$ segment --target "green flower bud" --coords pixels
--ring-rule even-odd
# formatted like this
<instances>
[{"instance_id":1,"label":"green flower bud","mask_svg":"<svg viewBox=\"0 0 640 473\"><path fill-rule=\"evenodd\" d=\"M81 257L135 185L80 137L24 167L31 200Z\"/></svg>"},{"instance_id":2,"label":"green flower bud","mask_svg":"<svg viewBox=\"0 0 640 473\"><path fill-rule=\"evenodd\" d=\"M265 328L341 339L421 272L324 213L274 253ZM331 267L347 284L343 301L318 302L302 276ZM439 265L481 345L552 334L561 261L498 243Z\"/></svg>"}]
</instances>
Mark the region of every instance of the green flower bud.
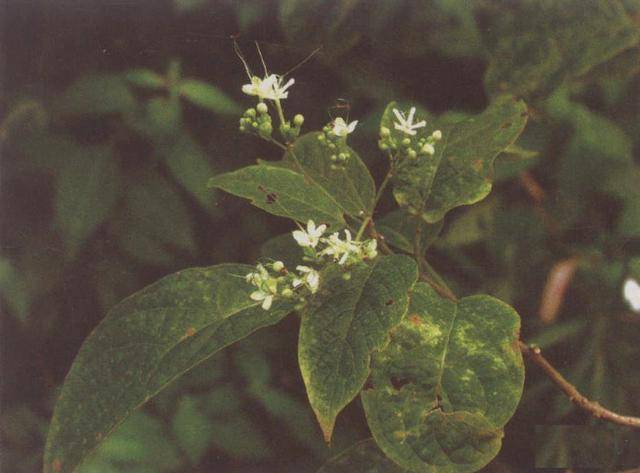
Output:
<instances>
[{"instance_id":1,"label":"green flower bud","mask_svg":"<svg viewBox=\"0 0 640 473\"><path fill-rule=\"evenodd\" d=\"M272 266L273 270L277 272L279 272L283 270L284 269L284 265L282 261L275 261Z\"/></svg>"},{"instance_id":2,"label":"green flower bud","mask_svg":"<svg viewBox=\"0 0 640 473\"><path fill-rule=\"evenodd\" d=\"M437 141L441 139L442 138L442 134L441 130L437 130L433 132L431 136L432 136L433 139Z\"/></svg>"},{"instance_id":3,"label":"green flower bud","mask_svg":"<svg viewBox=\"0 0 640 473\"><path fill-rule=\"evenodd\" d=\"M258 112L262 114L266 114L268 112L268 108L266 104L264 102L260 102L256 107Z\"/></svg>"},{"instance_id":4,"label":"green flower bud","mask_svg":"<svg viewBox=\"0 0 640 473\"><path fill-rule=\"evenodd\" d=\"M386 127L382 126L380 130L380 135L383 137L388 137L390 134L390 130Z\"/></svg>"},{"instance_id":5,"label":"green flower bud","mask_svg":"<svg viewBox=\"0 0 640 473\"><path fill-rule=\"evenodd\" d=\"M415 159L417 156L417 154L415 150L411 149L409 149L407 153L408 153L408 157L411 159Z\"/></svg>"},{"instance_id":6,"label":"green flower bud","mask_svg":"<svg viewBox=\"0 0 640 473\"><path fill-rule=\"evenodd\" d=\"M252 127L254 128L258 128L258 124L257 121L253 121L251 124Z\"/></svg>"},{"instance_id":7,"label":"green flower bud","mask_svg":"<svg viewBox=\"0 0 640 473\"><path fill-rule=\"evenodd\" d=\"M336 147L337 146L333 143L329 143L328 145L329 149L334 150Z\"/></svg>"},{"instance_id":8,"label":"green flower bud","mask_svg":"<svg viewBox=\"0 0 640 473\"><path fill-rule=\"evenodd\" d=\"M330 156L330 160L333 162L336 162L338 158L338 156L336 156L335 154Z\"/></svg>"},{"instance_id":9,"label":"green flower bud","mask_svg":"<svg viewBox=\"0 0 640 473\"><path fill-rule=\"evenodd\" d=\"M254 118L256 115L256 111L254 108L250 108L245 111L245 115L246 115L249 117Z\"/></svg>"},{"instance_id":10,"label":"green flower bud","mask_svg":"<svg viewBox=\"0 0 640 473\"><path fill-rule=\"evenodd\" d=\"M324 142L325 140L326 139L324 134L319 134L321 135L317 135L319 136L317 137L319 141Z\"/></svg>"},{"instance_id":11,"label":"green flower bud","mask_svg":"<svg viewBox=\"0 0 640 473\"><path fill-rule=\"evenodd\" d=\"M346 153L339 153L338 155L338 159L343 162L347 160L348 157Z\"/></svg>"},{"instance_id":12,"label":"green flower bud","mask_svg":"<svg viewBox=\"0 0 640 473\"><path fill-rule=\"evenodd\" d=\"M435 149L433 145L428 143L424 145L421 150L424 154L432 155L435 153Z\"/></svg>"},{"instance_id":13,"label":"green flower bud","mask_svg":"<svg viewBox=\"0 0 640 473\"><path fill-rule=\"evenodd\" d=\"M404 138L402 141L402 144L405 146L410 146L411 142L412 141L408 138Z\"/></svg>"},{"instance_id":14,"label":"green flower bud","mask_svg":"<svg viewBox=\"0 0 640 473\"><path fill-rule=\"evenodd\" d=\"M379 144L379 148L384 151L388 149L388 146L386 142L380 141Z\"/></svg>"},{"instance_id":15,"label":"green flower bud","mask_svg":"<svg viewBox=\"0 0 640 473\"><path fill-rule=\"evenodd\" d=\"M351 278L351 274L350 272L346 272L342 275L342 279L346 281L349 281Z\"/></svg>"},{"instance_id":16,"label":"green flower bud","mask_svg":"<svg viewBox=\"0 0 640 473\"><path fill-rule=\"evenodd\" d=\"M267 135L271 135L273 128L270 122L263 122L260 126L260 128L259 129L262 134Z\"/></svg>"},{"instance_id":17,"label":"green flower bud","mask_svg":"<svg viewBox=\"0 0 640 473\"><path fill-rule=\"evenodd\" d=\"M294 296L294 292L289 288L285 288L284 290L283 288L281 295L286 298L289 298Z\"/></svg>"},{"instance_id":18,"label":"green flower bud","mask_svg":"<svg viewBox=\"0 0 640 473\"><path fill-rule=\"evenodd\" d=\"M304 119L303 115L299 114L296 114L293 119L293 122L295 126L299 127L304 123Z\"/></svg>"}]
</instances>

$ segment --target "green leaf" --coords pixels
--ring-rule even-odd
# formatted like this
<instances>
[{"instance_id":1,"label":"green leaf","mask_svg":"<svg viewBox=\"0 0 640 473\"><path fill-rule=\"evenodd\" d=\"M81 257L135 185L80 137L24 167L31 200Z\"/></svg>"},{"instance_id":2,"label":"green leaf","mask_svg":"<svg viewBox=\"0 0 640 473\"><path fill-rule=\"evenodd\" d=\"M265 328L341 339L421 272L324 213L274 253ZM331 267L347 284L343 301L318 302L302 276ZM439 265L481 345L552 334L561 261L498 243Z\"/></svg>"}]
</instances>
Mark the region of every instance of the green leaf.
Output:
<instances>
[{"instance_id":1,"label":"green leaf","mask_svg":"<svg viewBox=\"0 0 640 473\"><path fill-rule=\"evenodd\" d=\"M236 115L241 113L242 111L239 105L216 87L204 82L196 80L185 80L180 83L179 90L180 95L185 99L196 105L210 110L218 114L227 115Z\"/></svg>"},{"instance_id":2,"label":"green leaf","mask_svg":"<svg viewBox=\"0 0 640 473\"><path fill-rule=\"evenodd\" d=\"M205 208L212 209L214 202L211 192L207 187L207 183L210 176L216 173L214 168L201 147L189 134L185 132L179 135L175 142L167 149L163 153L167 166L174 177Z\"/></svg>"},{"instance_id":3,"label":"green leaf","mask_svg":"<svg viewBox=\"0 0 640 473\"><path fill-rule=\"evenodd\" d=\"M458 206L474 204L485 198L492 189L493 163L496 156L513 144L523 130L527 120L527 109L525 103L503 95L496 99L481 115L453 124L436 122L434 129L442 129L443 139L436 144L436 154L441 153L442 157L427 200L424 204L423 218L430 223L440 221L448 211Z\"/></svg>"},{"instance_id":4,"label":"green leaf","mask_svg":"<svg viewBox=\"0 0 640 473\"><path fill-rule=\"evenodd\" d=\"M215 434L212 439L212 444L230 457L254 461L263 460L272 456L272 452L264 435L257 426L245 417L245 413L239 412L236 416L227 419L215 425Z\"/></svg>"},{"instance_id":5,"label":"green leaf","mask_svg":"<svg viewBox=\"0 0 640 473\"><path fill-rule=\"evenodd\" d=\"M78 148L77 152L67 156L62 168L59 173L56 185L55 208L55 224L64 234L66 243L70 253L74 254L78 247L101 223L105 221L113 209L119 196L120 182L120 177L117 165L109 147L103 146Z\"/></svg>"},{"instance_id":6,"label":"green leaf","mask_svg":"<svg viewBox=\"0 0 640 473\"><path fill-rule=\"evenodd\" d=\"M620 2L612 0L527 0L514 3L497 0L483 0L476 12L485 45L489 51L490 60L485 76L486 89L493 95L507 91L519 95L549 92L566 80L583 75L595 66L609 60L625 49L637 44L639 37L638 31L625 12Z\"/></svg>"},{"instance_id":7,"label":"green leaf","mask_svg":"<svg viewBox=\"0 0 640 473\"><path fill-rule=\"evenodd\" d=\"M520 320L518 314L509 306L490 296L475 296L463 298L457 303L442 299L428 284L420 283L414 287L409 314L398 328L392 332L390 343L373 357L371 375L372 387L364 390L361 395L368 422L376 442L388 456L400 465L413 471L430 472L473 472L485 465L497 454L501 444L502 428L514 413L522 393L524 378L524 367L518 344Z\"/></svg>"},{"instance_id":8,"label":"green leaf","mask_svg":"<svg viewBox=\"0 0 640 473\"><path fill-rule=\"evenodd\" d=\"M180 399L175 415L172 420L172 430L175 437L182 450L186 453L192 464L197 465L208 449L214 432L214 424L204 416L197 399L191 396L185 396Z\"/></svg>"},{"instance_id":9,"label":"green leaf","mask_svg":"<svg viewBox=\"0 0 640 473\"><path fill-rule=\"evenodd\" d=\"M72 84L56 102L55 111L63 115L101 115L113 113L124 113L132 111L136 105L136 100L123 77L115 74L90 74L82 77Z\"/></svg>"},{"instance_id":10,"label":"green leaf","mask_svg":"<svg viewBox=\"0 0 640 473\"><path fill-rule=\"evenodd\" d=\"M375 194L375 184L367 168L358 155L353 149L348 148L351 157L346 161L344 169L332 170L330 157L332 152L317 139L322 133L315 132L306 134L295 141L293 147L286 152L283 160L291 169L304 175L309 180L320 186L347 214L356 217L371 213Z\"/></svg>"},{"instance_id":11,"label":"green leaf","mask_svg":"<svg viewBox=\"0 0 640 473\"><path fill-rule=\"evenodd\" d=\"M209 180L209 187L216 187L238 196L250 199L252 204L272 214L289 218L306 223L309 219L319 222L341 226L344 222L342 215L342 210L334 200L318 185L308 180L301 174L286 168L264 164L260 164L243 168L236 171L215 176Z\"/></svg>"},{"instance_id":12,"label":"green leaf","mask_svg":"<svg viewBox=\"0 0 640 473\"><path fill-rule=\"evenodd\" d=\"M167 136L175 133L180 129L182 121L182 111L180 102L176 98L154 97L147 102L146 107L146 116L149 132L151 136L157 139L161 139Z\"/></svg>"},{"instance_id":13,"label":"green leaf","mask_svg":"<svg viewBox=\"0 0 640 473\"><path fill-rule=\"evenodd\" d=\"M413 253L417 225L418 219L403 210L399 209L386 214L383 218L376 220L376 229L385 239L388 244L405 252L409 253ZM421 241L421 247L424 252L438 237L443 225L443 220L433 224L429 224L422 222Z\"/></svg>"},{"instance_id":14,"label":"green leaf","mask_svg":"<svg viewBox=\"0 0 640 473\"><path fill-rule=\"evenodd\" d=\"M357 443L328 461L317 473L402 473L406 471L388 458L384 454L373 439L367 439Z\"/></svg>"},{"instance_id":15,"label":"green leaf","mask_svg":"<svg viewBox=\"0 0 640 473\"><path fill-rule=\"evenodd\" d=\"M144 412L136 412L123 423L100 447L94 456L78 469L78 473L97 473L112 472L116 473L123 470L119 466L125 463L131 471L136 473L147 472L171 472L180 467L182 463L179 450L170 440L165 431L165 426L160 419ZM59 471L67 471L63 469Z\"/></svg>"},{"instance_id":16,"label":"green leaf","mask_svg":"<svg viewBox=\"0 0 640 473\"><path fill-rule=\"evenodd\" d=\"M359 392L369 374L370 355L373 350L380 349L386 342L389 330L401 321L408 308L408 292L417 279L417 266L411 258L399 255L376 258L372 264L359 264L346 270L339 265L332 265L322 272L319 292L302 314L299 343L299 363L309 399L327 441L330 440L337 415ZM345 273L351 275L346 281Z\"/></svg>"},{"instance_id":17,"label":"green leaf","mask_svg":"<svg viewBox=\"0 0 640 473\"><path fill-rule=\"evenodd\" d=\"M172 260L172 253L178 251L193 253L196 246L193 225L185 203L164 178L158 175L151 175L145 180L138 181L129 188L125 208L122 216L114 222L115 228L120 245L126 252L139 259L155 264L170 264Z\"/></svg>"},{"instance_id":18,"label":"green leaf","mask_svg":"<svg viewBox=\"0 0 640 473\"><path fill-rule=\"evenodd\" d=\"M125 78L134 85L144 88L157 89L162 89L167 87L167 83L164 77L149 69L140 68L131 70L125 73Z\"/></svg>"},{"instance_id":19,"label":"green leaf","mask_svg":"<svg viewBox=\"0 0 640 473\"><path fill-rule=\"evenodd\" d=\"M126 299L111 310L107 316L85 341L68 374L55 408L46 446L44 473L70 473L126 418L136 409L181 375L226 346L245 337L259 328L277 323L292 309L287 302L279 301L268 311L262 310L259 304L248 298L253 289L242 277L253 268L245 265L227 264L205 268L192 268L168 276Z\"/></svg>"}]
</instances>

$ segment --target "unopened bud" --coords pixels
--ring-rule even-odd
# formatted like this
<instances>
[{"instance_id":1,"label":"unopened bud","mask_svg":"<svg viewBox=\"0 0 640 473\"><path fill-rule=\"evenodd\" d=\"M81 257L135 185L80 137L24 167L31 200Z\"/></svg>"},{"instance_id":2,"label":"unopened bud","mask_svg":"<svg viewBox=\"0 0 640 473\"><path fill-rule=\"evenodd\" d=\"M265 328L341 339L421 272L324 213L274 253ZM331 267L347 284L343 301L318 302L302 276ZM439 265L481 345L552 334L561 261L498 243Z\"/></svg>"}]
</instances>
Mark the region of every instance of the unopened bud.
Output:
<instances>
[{"instance_id":1,"label":"unopened bud","mask_svg":"<svg viewBox=\"0 0 640 473\"><path fill-rule=\"evenodd\" d=\"M283 270L284 269L284 265L282 261L275 261L272 266L273 270L277 272L279 272Z\"/></svg>"},{"instance_id":2,"label":"unopened bud","mask_svg":"<svg viewBox=\"0 0 640 473\"><path fill-rule=\"evenodd\" d=\"M442 134L441 130L437 130L433 132L431 136L432 136L435 141L439 140L442 138Z\"/></svg>"},{"instance_id":3,"label":"unopened bud","mask_svg":"<svg viewBox=\"0 0 640 473\"><path fill-rule=\"evenodd\" d=\"M380 130L380 135L383 137L388 137L390 134L390 130L386 127L382 126Z\"/></svg>"},{"instance_id":4,"label":"unopened bud","mask_svg":"<svg viewBox=\"0 0 640 473\"><path fill-rule=\"evenodd\" d=\"M411 159L415 159L417 156L417 154L415 150L411 149L409 149L407 153L409 158Z\"/></svg>"},{"instance_id":5,"label":"unopened bud","mask_svg":"<svg viewBox=\"0 0 640 473\"><path fill-rule=\"evenodd\" d=\"M260 102L256 107L258 112L262 114L266 114L268 110L268 109L267 105L263 102Z\"/></svg>"},{"instance_id":6,"label":"unopened bud","mask_svg":"<svg viewBox=\"0 0 640 473\"><path fill-rule=\"evenodd\" d=\"M290 288L285 288L284 290L283 288L281 295L286 298L288 298L293 297L294 293Z\"/></svg>"},{"instance_id":7,"label":"unopened bud","mask_svg":"<svg viewBox=\"0 0 640 473\"><path fill-rule=\"evenodd\" d=\"M293 119L293 122L295 126L299 127L304 123L304 119L303 115L299 114L296 114Z\"/></svg>"},{"instance_id":8,"label":"unopened bud","mask_svg":"<svg viewBox=\"0 0 640 473\"><path fill-rule=\"evenodd\" d=\"M412 141L408 138L404 138L402 141L402 144L405 146L410 146L411 142Z\"/></svg>"},{"instance_id":9,"label":"unopened bud","mask_svg":"<svg viewBox=\"0 0 640 473\"><path fill-rule=\"evenodd\" d=\"M245 115L252 118L256 116L256 111L254 108L250 108L245 111Z\"/></svg>"},{"instance_id":10,"label":"unopened bud","mask_svg":"<svg viewBox=\"0 0 640 473\"><path fill-rule=\"evenodd\" d=\"M428 143L424 145L421 150L422 152L429 155L433 155L435 153L435 149L433 145Z\"/></svg>"}]
</instances>

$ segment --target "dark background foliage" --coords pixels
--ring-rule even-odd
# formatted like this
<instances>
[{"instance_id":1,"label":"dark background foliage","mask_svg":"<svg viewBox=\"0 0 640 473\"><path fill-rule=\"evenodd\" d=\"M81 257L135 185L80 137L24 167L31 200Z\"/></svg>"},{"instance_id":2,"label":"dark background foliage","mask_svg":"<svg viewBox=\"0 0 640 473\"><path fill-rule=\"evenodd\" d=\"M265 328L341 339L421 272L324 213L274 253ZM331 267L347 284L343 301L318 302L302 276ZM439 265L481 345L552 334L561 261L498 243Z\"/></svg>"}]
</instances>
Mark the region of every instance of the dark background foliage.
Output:
<instances>
[{"instance_id":1,"label":"dark background foliage","mask_svg":"<svg viewBox=\"0 0 640 473\"><path fill-rule=\"evenodd\" d=\"M482 204L452 212L428 256L461 295L484 291L515 305L523 319L523 340L536 342L584 393L612 409L631 414L640 412L640 319L625 306L620 293L626 275L640 276L640 157L640 56L633 35L614 35L610 11L618 8L637 29L640 7L634 2L558 2L558 12L547 2L253 0L80 1L7 1L1 8L3 42L0 200L2 327L2 472L38 472L55 395L83 339L117 301L164 275L186 267L233 261L254 263L266 239L291 230L289 222L262 213L240 200L205 189L207 179L216 173L278 156L279 151L237 132L237 117L253 102L239 90L248 78L230 40L235 36L254 72L262 70L253 43L258 40L271 72L285 73L322 45L322 49L291 75L297 80L285 105L289 113L304 113L306 130L317 129L339 114L361 121L351 143L378 177L386 165L376 146L377 123L388 100L414 100L435 113L473 114L482 110L497 87L518 92L530 105L530 122L516 149L498 159L494 192ZM85 472L313 472L324 460L369 434L358 401L339 418L334 444L326 448L307 403L296 360L297 320L291 316L277 327L262 331L199 367L129 420L85 467ZM487 472L527 471L539 466L615 468L637 466L640 439L624 429L600 425L572 407L535 368L529 368L525 396L515 417L507 427L504 448ZM612 40L604 53L597 49L604 42L588 36L595 31ZM552 274L569 274L565 290ZM560 310L545 308L560 300Z\"/></svg>"}]
</instances>

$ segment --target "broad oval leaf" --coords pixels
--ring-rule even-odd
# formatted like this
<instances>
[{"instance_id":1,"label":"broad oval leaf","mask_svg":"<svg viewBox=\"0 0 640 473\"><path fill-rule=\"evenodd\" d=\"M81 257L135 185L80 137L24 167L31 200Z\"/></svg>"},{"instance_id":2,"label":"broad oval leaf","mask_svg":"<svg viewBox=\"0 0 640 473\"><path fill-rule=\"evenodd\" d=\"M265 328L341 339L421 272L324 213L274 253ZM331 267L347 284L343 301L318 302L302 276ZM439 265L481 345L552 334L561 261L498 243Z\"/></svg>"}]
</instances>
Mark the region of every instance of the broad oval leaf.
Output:
<instances>
[{"instance_id":1,"label":"broad oval leaf","mask_svg":"<svg viewBox=\"0 0 640 473\"><path fill-rule=\"evenodd\" d=\"M343 169L331 169L331 151L317 139L322 133L314 132L305 135L296 140L291 148L286 152L283 160L291 169L302 174L308 179L319 185L343 209L344 213L357 217L371 213L375 195L375 184L367 168L358 155L353 149L349 149L350 157L346 162Z\"/></svg>"},{"instance_id":2,"label":"broad oval leaf","mask_svg":"<svg viewBox=\"0 0 640 473\"><path fill-rule=\"evenodd\" d=\"M319 473L403 473L407 471L402 468L385 456L375 442L375 440L370 438L359 442L332 458L316 472Z\"/></svg>"},{"instance_id":3,"label":"broad oval leaf","mask_svg":"<svg viewBox=\"0 0 640 473\"><path fill-rule=\"evenodd\" d=\"M527 120L527 108L524 102L509 96L500 96L484 112L477 116L453 124L436 122L433 129L442 129L443 138L436 146L436 156L440 149L442 156L428 198L424 204L422 217L428 222L432 223L442 219L448 211L458 206L474 204L485 198L492 189L493 163L496 157L514 143L525 127Z\"/></svg>"},{"instance_id":4,"label":"broad oval leaf","mask_svg":"<svg viewBox=\"0 0 640 473\"><path fill-rule=\"evenodd\" d=\"M413 259L399 255L377 257L371 264L361 263L346 270L339 265L331 265L321 274L321 289L302 314L299 343L299 363L309 399L327 441L330 440L337 415L360 391L369 374L371 352L382 347L387 340L389 330L399 323L407 311L409 298L408 293L417 279L417 267Z\"/></svg>"},{"instance_id":5,"label":"broad oval leaf","mask_svg":"<svg viewBox=\"0 0 640 473\"><path fill-rule=\"evenodd\" d=\"M262 164L250 166L232 172L218 175L210 179L209 186L218 188L235 195L250 199L252 204L272 214L290 218L298 221L305 222L310 219L316 221L340 226L344 224L341 208L321 187L305 178L302 174L280 166Z\"/></svg>"},{"instance_id":6,"label":"broad oval leaf","mask_svg":"<svg viewBox=\"0 0 640 473\"><path fill-rule=\"evenodd\" d=\"M446 114L433 122L426 111L417 111L415 121L426 119L428 125L417 130L417 138L429 136L435 130L442 131L442 139L435 144L435 153L431 156L420 156L415 160L401 159L393 181L395 199L401 207L406 207L429 223L435 223L442 219L447 212L458 206L474 204L487 196L492 188L493 164L496 157L514 143L524 128L527 120L527 111L525 103L508 96L500 96L480 115L461 120ZM392 139L401 140L405 135L394 129L395 118L392 110L397 109L406 113L409 106L402 107L391 101L383 115L381 125L390 130Z\"/></svg>"},{"instance_id":7,"label":"broad oval leaf","mask_svg":"<svg viewBox=\"0 0 640 473\"><path fill-rule=\"evenodd\" d=\"M166 277L126 299L111 310L107 316L85 341L69 372L56 405L48 436L44 461L44 473L70 473L125 419L137 408L178 377L222 348L248 335L259 328L276 323L291 311L289 302L277 301L269 311L263 311L259 304L248 298L253 289L242 277L253 268L245 265L226 264L212 267L187 269Z\"/></svg>"},{"instance_id":8,"label":"broad oval leaf","mask_svg":"<svg viewBox=\"0 0 640 473\"><path fill-rule=\"evenodd\" d=\"M463 298L457 303L443 299L428 285L419 282L414 289L409 314L398 328L392 332L390 344L374 356L372 364L372 388L362 391L362 399L368 422L374 437L384 452L398 464L413 471L428 472L474 472L487 463L499 452L504 425L513 415L522 394L524 375L522 356L518 346L520 320L518 315L511 307L492 297L483 295Z\"/></svg>"}]
</instances>

